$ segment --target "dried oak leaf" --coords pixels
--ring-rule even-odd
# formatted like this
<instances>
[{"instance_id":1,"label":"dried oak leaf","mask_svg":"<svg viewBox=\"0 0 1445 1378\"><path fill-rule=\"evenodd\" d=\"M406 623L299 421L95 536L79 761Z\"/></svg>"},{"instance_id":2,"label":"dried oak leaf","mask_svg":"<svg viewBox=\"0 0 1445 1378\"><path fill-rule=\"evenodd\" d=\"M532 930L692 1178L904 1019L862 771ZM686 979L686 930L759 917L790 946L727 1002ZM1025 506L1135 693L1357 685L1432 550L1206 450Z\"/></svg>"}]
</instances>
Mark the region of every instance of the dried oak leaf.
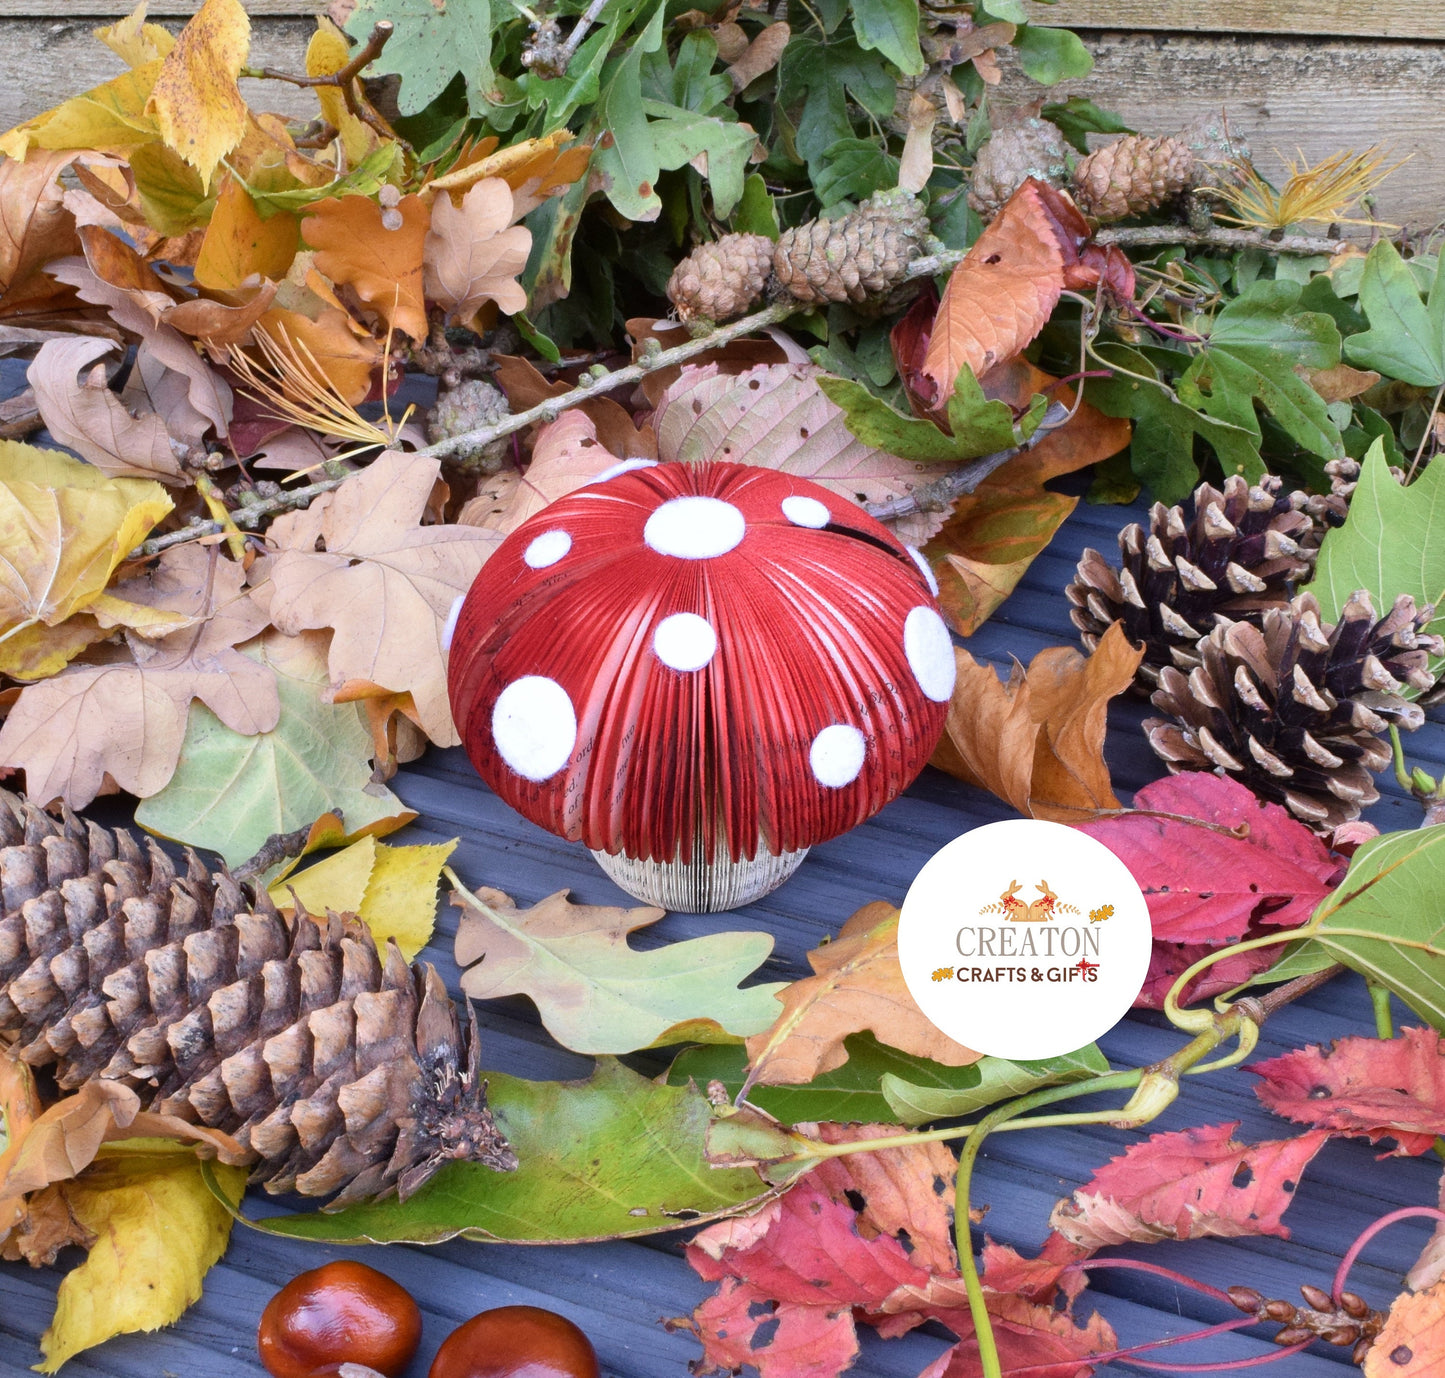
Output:
<instances>
[{"instance_id":1,"label":"dried oak leaf","mask_svg":"<svg viewBox=\"0 0 1445 1378\"><path fill-rule=\"evenodd\" d=\"M342 308L317 304L314 316L294 308L274 306L263 315L256 327L276 340L283 350L309 356L334 390L347 402L354 405L365 399L371 391L372 380L382 356L382 346L367 333L358 334L351 318Z\"/></svg>"},{"instance_id":2,"label":"dried oak leaf","mask_svg":"<svg viewBox=\"0 0 1445 1378\"><path fill-rule=\"evenodd\" d=\"M1263 1079L1254 1089L1263 1103L1276 1113L1300 1123L1349 1135L1365 1135L1372 1143L1389 1136L1398 1142L1392 1156L1416 1156L1429 1152L1438 1136L1445 1135L1445 1042L1433 1028L1410 1028L1394 1039L1351 1037L1336 1040L1327 1047L1313 1046L1245 1066Z\"/></svg>"},{"instance_id":3,"label":"dried oak leaf","mask_svg":"<svg viewBox=\"0 0 1445 1378\"><path fill-rule=\"evenodd\" d=\"M527 293L514 278L526 265L532 242L531 231L514 223L512 192L500 178L486 178L471 186L458 208L447 193L438 193L432 204L430 226L424 239L423 276L425 297L443 307L449 320L470 325L480 307L491 301L509 315L526 309Z\"/></svg>"},{"instance_id":4,"label":"dried oak leaf","mask_svg":"<svg viewBox=\"0 0 1445 1378\"><path fill-rule=\"evenodd\" d=\"M72 151L39 151L30 157L8 157L0 161L0 298L5 316L37 307L56 295L55 283L41 271L50 260L77 252L74 217L65 207L58 175L77 155Z\"/></svg>"},{"instance_id":5,"label":"dried oak leaf","mask_svg":"<svg viewBox=\"0 0 1445 1378\"><path fill-rule=\"evenodd\" d=\"M921 371L935 383L939 400L951 396L960 369L967 363L977 377L1020 353L1037 335L1049 319L1063 289L1066 264L1077 259L1078 248L1088 237L1087 227L1071 204L1040 182L1031 179L1022 185L954 269L938 307Z\"/></svg>"},{"instance_id":6,"label":"dried oak leaf","mask_svg":"<svg viewBox=\"0 0 1445 1378\"><path fill-rule=\"evenodd\" d=\"M1135 795L1131 812L1082 824L1080 828L1108 846L1128 867L1147 898L1155 938L1150 970L1137 1004L1157 1009L1176 978L1212 949L1307 922L1317 905L1341 880L1348 862L1278 805L1263 802L1239 782L1199 771L1152 782ZM1283 947L1265 947L1217 962L1185 989L1185 1001L1198 1000L1234 987L1279 960Z\"/></svg>"},{"instance_id":7,"label":"dried oak leaf","mask_svg":"<svg viewBox=\"0 0 1445 1378\"><path fill-rule=\"evenodd\" d=\"M778 997L784 1007L772 1027L747 1041L750 1069L745 1086L801 1084L845 1064L849 1056L843 1042L849 1034L870 1030L892 1047L951 1066L969 1065L981 1055L951 1040L921 1012L904 982L897 950L898 910L877 901L855 912L834 940L807 953L815 975L794 982Z\"/></svg>"},{"instance_id":8,"label":"dried oak leaf","mask_svg":"<svg viewBox=\"0 0 1445 1378\"><path fill-rule=\"evenodd\" d=\"M656 434L646 421L639 428L630 412L609 397L598 396L587 400L572 409L588 416L596 426L596 438L607 450L621 458L657 458ZM506 393L511 411L516 414L569 391L568 383L560 380L549 382L529 361L516 356L492 354L496 366L495 381Z\"/></svg>"},{"instance_id":9,"label":"dried oak leaf","mask_svg":"<svg viewBox=\"0 0 1445 1378\"><path fill-rule=\"evenodd\" d=\"M161 555L160 589L122 586L116 592L135 604L150 596L153 607L204 620L148 643L132 633L105 663L74 666L24 689L0 729L0 762L25 768L28 794L39 803L59 799L78 810L114 784L142 798L158 792L170 780L179 758L191 699L200 698L229 728L249 736L273 729L281 709L272 672L233 648L265 629L267 614L244 590L242 569L213 548L178 546Z\"/></svg>"},{"instance_id":10,"label":"dried oak leaf","mask_svg":"<svg viewBox=\"0 0 1445 1378\"><path fill-rule=\"evenodd\" d=\"M70 336L44 343L26 372L41 415L55 441L73 450L110 477L138 477L189 485L189 479L162 420L153 410L135 416L108 386L105 365L94 362L117 348L110 340L86 336ZM77 375L94 363L94 367L79 381Z\"/></svg>"},{"instance_id":11,"label":"dried oak leaf","mask_svg":"<svg viewBox=\"0 0 1445 1378\"><path fill-rule=\"evenodd\" d=\"M390 325L420 343L428 334L422 283L424 248L431 221L425 201L419 195L404 196L395 207L385 209L369 197L353 194L316 201L301 225L302 238L315 252L315 268L333 282L348 285Z\"/></svg>"},{"instance_id":12,"label":"dried oak leaf","mask_svg":"<svg viewBox=\"0 0 1445 1378\"><path fill-rule=\"evenodd\" d=\"M1440 1378L1445 1361L1445 1282L1437 1282L1426 1290L1398 1295L1390 1309L1385 1325L1365 1355L1363 1366L1364 1378Z\"/></svg>"},{"instance_id":13,"label":"dried oak leaf","mask_svg":"<svg viewBox=\"0 0 1445 1378\"><path fill-rule=\"evenodd\" d=\"M1281 1222L1303 1170L1330 1136L1326 1131L1313 1131L1294 1138L1247 1145L1231 1138L1238 1121L1153 1135L1143 1143L1133 1145L1096 1172L1093 1178L1056 1206L1049 1222L1066 1240L1091 1250L1123 1243L1216 1236L1233 1237L1266 1234L1288 1239L1289 1231Z\"/></svg>"},{"instance_id":14,"label":"dried oak leaf","mask_svg":"<svg viewBox=\"0 0 1445 1378\"><path fill-rule=\"evenodd\" d=\"M419 526L440 470L439 463L388 451L333 492L320 497L307 509L274 520L267 534L275 554L252 568L252 582L269 581L271 621L289 636L306 629L333 628L328 663L333 686L364 680L386 692L411 692L423 731L439 746L459 743L448 705L442 633L454 599L465 592L500 539L496 532L454 525Z\"/></svg>"},{"instance_id":15,"label":"dried oak leaf","mask_svg":"<svg viewBox=\"0 0 1445 1378\"><path fill-rule=\"evenodd\" d=\"M932 760L935 765L1000 797L1026 816L1073 823L1099 811L1119 808L1103 757L1107 702L1129 687L1142 654L1115 625L1088 658L1069 647L1049 647L1036 655L1026 671L1016 661L1007 683L999 680L991 666L977 663L967 651L956 647L958 677L943 738Z\"/></svg>"}]
</instances>

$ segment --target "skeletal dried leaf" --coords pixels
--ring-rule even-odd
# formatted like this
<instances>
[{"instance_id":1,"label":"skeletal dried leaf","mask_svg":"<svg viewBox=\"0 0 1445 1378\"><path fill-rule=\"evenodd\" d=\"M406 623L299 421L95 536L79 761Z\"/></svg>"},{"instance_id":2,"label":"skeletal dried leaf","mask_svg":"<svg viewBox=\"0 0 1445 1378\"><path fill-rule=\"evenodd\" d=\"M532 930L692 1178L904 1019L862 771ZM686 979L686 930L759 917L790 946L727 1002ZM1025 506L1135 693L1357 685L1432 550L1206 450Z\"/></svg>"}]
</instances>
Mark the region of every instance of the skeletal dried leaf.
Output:
<instances>
[{"instance_id":1,"label":"skeletal dried leaf","mask_svg":"<svg viewBox=\"0 0 1445 1378\"><path fill-rule=\"evenodd\" d=\"M508 315L526 309L526 292L514 278L525 267L531 246L531 231L513 224L513 199L509 186L499 178L486 178L472 185L457 208L448 194L438 194L432 204L430 227L424 240L424 289L426 298L443 306L450 320L468 324L482 305L493 301Z\"/></svg>"}]
</instances>

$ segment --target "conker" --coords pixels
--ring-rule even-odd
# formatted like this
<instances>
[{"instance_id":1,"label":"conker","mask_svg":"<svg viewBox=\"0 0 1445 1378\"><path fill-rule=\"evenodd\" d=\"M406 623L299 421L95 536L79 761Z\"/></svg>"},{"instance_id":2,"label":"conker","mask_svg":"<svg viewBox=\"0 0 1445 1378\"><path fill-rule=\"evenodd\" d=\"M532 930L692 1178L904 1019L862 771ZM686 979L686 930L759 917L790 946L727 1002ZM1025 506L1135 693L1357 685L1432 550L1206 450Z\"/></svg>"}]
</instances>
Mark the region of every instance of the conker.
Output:
<instances>
[{"instance_id":1,"label":"conker","mask_svg":"<svg viewBox=\"0 0 1445 1378\"><path fill-rule=\"evenodd\" d=\"M482 1312L457 1328L443 1343L431 1365L428 1378L599 1378L600 1370L595 1350L582 1330L565 1317L545 1309L527 1306L506 1306Z\"/></svg>"},{"instance_id":2,"label":"conker","mask_svg":"<svg viewBox=\"0 0 1445 1378\"><path fill-rule=\"evenodd\" d=\"M318 1378L336 1374L342 1363L364 1364L389 1378L397 1378L416 1352L423 1324L418 1306L406 1289L381 1272L357 1261L339 1260L298 1275L272 1298L261 1315L257 1339L261 1361L273 1378Z\"/></svg>"}]
</instances>

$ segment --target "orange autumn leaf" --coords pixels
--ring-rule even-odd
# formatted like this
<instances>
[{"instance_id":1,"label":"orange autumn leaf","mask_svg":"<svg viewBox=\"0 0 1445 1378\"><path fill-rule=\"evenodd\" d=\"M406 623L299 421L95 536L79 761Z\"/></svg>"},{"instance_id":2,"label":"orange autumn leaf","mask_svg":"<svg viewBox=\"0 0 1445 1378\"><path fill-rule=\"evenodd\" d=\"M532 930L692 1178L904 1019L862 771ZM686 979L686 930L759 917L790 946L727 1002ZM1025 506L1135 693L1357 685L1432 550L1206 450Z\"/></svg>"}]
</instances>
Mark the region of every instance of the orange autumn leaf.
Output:
<instances>
[{"instance_id":1,"label":"orange autumn leaf","mask_svg":"<svg viewBox=\"0 0 1445 1378\"><path fill-rule=\"evenodd\" d=\"M1008 680L1001 682L990 665L977 663L963 648L955 648L958 676L943 739L931 763L1000 797L1026 816L1061 822L1080 822L1102 810L1119 809L1103 756L1108 702L1130 686L1144 649L1133 647L1116 622L1089 658L1070 647L1049 647L1037 654L1026 671L1016 662Z\"/></svg>"},{"instance_id":2,"label":"orange autumn leaf","mask_svg":"<svg viewBox=\"0 0 1445 1378\"><path fill-rule=\"evenodd\" d=\"M310 356L338 394L353 406L363 400L370 390L373 371L381 358L381 346L373 340L356 336L346 312L333 308L324 308L313 318L294 310L273 307L262 316L255 329L265 332L285 348L289 345Z\"/></svg>"},{"instance_id":3,"label":"orange autumn leaf","mask_svg":"<svg viewBox=\"0 0 1445 1378\"><path fill-rule=\"evenodd\" d=\"M349 285L391 325L418 342L426 338L427 329L422 274L424 245L431 221L428 207L419 195L403 197L395 207L386 210L368 197L355 194L316 202L300 229L305 242L316 251L315 268L336 283Z\"/></svg>"},{"instance_id":4,"label":"orange autumn leaf","mask_svg":"<svg viewBox=\"0 0 1445 1378\"><path fill-rule=\"evenodd\" d=\"M922 369L936 383L940 399L951 396L957 375L965 363L980 378L994 366L1012 359L1036 337L1050 317L1063 289L1066 258L1057 222L1046 206L1038 184L1029 182L1019 189L955 268L941 299Z\"/></svg>"},{"instance_id":5,"label":"orange autumn leaf","mask_svg":"<svg viewBox=\"0 0 1445 1378\"><path fill-rule=\"evenodd\" d=\"M1398 1295L1391 1306L1385 1326L1367 1352L1363 1364L1364 1378L1439 1378L1445 1367L1445 1293L1445 1282L1438 1282L1424 1291Z\"/></svg>"},{"instance_id":6,"label":"orange autumn leaf","mask_svg":"<svg viewBox=\"0 0 1445 1378\"><path fill-rule=\"evenodd\" d=\"M249 194L237 179L228 175L220 187L210 222L206 229L194 269L195 279L200 286L214 290L235 289L253 275L279 282L287 273L299 245L297 217L285 211L263 221Z\"/></svg>"},{"instance_id":7,"label":"orange autumn leaf","mask_svg":"<svg viewBox=\"0 0 1445 1378\"><path fill-rule=\"evenodd\" d=\"M483 141L453 168L430 183L433 189L457 193L486 178L501 178L513 192L513 224L550 197L585 176L593 149L590 143L569 142L574 136L564 128L541 138L525 140L495 152L495 140Z\"/></svg>"}]
</instances>

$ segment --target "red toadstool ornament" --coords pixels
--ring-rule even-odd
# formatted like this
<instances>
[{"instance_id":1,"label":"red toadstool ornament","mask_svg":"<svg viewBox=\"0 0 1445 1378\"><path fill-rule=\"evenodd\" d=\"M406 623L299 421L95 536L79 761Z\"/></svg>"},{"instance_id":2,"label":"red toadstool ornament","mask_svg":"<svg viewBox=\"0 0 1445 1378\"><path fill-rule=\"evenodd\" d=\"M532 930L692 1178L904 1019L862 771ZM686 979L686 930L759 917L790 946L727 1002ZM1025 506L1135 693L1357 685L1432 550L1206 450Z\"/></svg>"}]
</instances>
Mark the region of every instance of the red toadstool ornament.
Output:
<instances>
[{"instance_id":1,"label":"red toadstool ornament","mask_svg":"<svg viewBox=\"0 0 1445 1378\"><path fill-rule=\"evenodd\" d=\"M450 651L449 687L452 712L466 750L485 782L519 813L558 835L583 842L623 890L669 909L706 913L747 903L783 883L812 845L841 834L879 811L917 777L941 735L955 676L954 652L926 563L859 508L814 483L768 469L728 463L689 465L631 461L537 513L508 537L484 566L459 611Z\"/></svg>"}]
</instances>

